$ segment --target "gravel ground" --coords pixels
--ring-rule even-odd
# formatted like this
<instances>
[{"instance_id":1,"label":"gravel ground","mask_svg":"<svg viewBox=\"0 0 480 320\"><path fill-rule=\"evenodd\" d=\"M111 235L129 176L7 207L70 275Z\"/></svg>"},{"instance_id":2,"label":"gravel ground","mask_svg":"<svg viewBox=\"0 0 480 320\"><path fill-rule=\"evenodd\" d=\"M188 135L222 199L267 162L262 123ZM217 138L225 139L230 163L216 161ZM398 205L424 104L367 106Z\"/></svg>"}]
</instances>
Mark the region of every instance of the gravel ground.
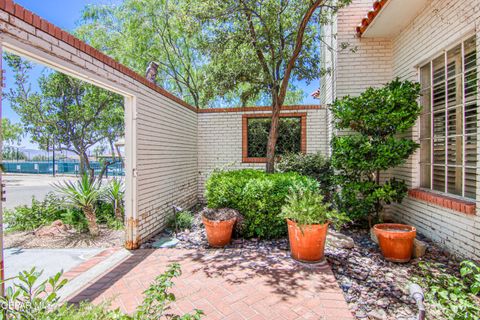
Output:
<instances>
[{"instance_id":1,"label":"gravel ground","mask_svg":"<svg viewBox=\"0 0 480 320\"><path fill-rule=\"evenodd\" d=\"M79 233L73 230L53 236L44 236L40 237L35 235L33 231L15 232L9 232L4 235L5 248L22 248L26 249L39 248L103 248L118 247L123 244L124 236L124 230L113 230L109 229L104 226L100 226L100 233L98 237L92 238L88 233Z\"/></svg>"},{"instance_id":2,"label":"gravel ground","mask_svg":"<svg viewBox=\"0 0 480 320\"><path fill-rule=\"evenodd\" d=\"M339 285L352 312L356 319L362 319L411 320L416 319L417 308L413 300L409 297L408 288L411 277L421 261L440 263L453 273L458 271L459 260L445 252L423 237L418 237L428 244L426 255L420 259L415 259L403 264L389 262L384 260L377 245L370 238L369 231L360 229L351 229L341 232L354 240L354 247L350 249L343 249L327 245L325 254ZM199 249L208 248L205 231L201 222L201 219L197 213L191 230L187 230L177 233L176 238L180 241L174 246L178 248ZM268 250L272 248L284 250L289 250L288 240L284 238L275 240L241 239L234 239L228 247L257 250ZM171 237L173 233L168 230L153 238L141 247L148 248L154 247L154 243L160 239ZM432 319L442 319L440 315L433 313L427 304L427 309Z\"/></svg>"}]
</instances>

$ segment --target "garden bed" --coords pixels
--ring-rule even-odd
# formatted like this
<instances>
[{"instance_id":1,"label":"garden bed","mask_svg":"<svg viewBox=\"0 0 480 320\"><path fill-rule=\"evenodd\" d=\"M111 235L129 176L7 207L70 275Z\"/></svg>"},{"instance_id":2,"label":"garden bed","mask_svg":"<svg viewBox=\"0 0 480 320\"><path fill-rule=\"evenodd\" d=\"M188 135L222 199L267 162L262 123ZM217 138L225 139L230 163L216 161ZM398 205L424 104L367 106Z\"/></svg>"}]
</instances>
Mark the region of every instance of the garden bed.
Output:
<instances>
[{"instance_id":1,"label":"garden bed","mask_svg":"<svg viewBox=\"0 0 480 320\"><path fill-rule=\"evenodd\" d=\"M111 229L101 224L99 236L93 237L85 232L78 232L73 229L53 235L37 236L34 231L18 231L5 233L4 238L4 244L5 248L22 248L26 249L41 248L104 248L119 247L123 245L125 233L123 230L117 230Z\"/></svg>"},{"instance_id":2,"label":"garden bed","mask_svg":"<svg viewBox=\"0 0 480 320\"><path fill-rule=\"evenodd\" d=\"M416 316L417 308L414 302L409 296L408 288L414 274L418 273L419 267L419 262L440 263L450 274L458 274L459 260L445 252L426 239L420 238L428 244L426 255L419 259L413 259L408 263L402 264L389 262L383 259L377 244L372 241L368 230L358 229L350 229L341 233L352 238L354 242L354 248L339 248L327 243L325 254L352 313L356 319L397 319L410 320ZM201 218L196 209L191 229L176 233L176 237L179 241L174 248L205 250L223 250L209 248ZM267 252L273 249L289 251L288 239L284 238L272 240L246 239L234 238L227 248L234 249L249 249L263 252ZM141 246L144 248L154 248L157 241L173 236L173 231L168 229ZM438 319L443 317L427 304L427 310L431 317Z\"/></svg>"}]
</instances>

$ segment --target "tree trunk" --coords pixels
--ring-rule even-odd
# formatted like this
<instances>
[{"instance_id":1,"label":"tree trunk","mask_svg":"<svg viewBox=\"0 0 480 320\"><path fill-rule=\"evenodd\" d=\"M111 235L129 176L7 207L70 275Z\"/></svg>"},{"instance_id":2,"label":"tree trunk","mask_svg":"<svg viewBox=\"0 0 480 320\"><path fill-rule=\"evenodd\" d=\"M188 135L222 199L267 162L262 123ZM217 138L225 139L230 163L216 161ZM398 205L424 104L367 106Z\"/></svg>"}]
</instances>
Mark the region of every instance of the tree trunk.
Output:
<instances>
[{"instance_id":1,"label":"tree trunk","mask_svg":"<svg viewBox=\"0 0 480 320\"><path fill-rule=\"evenodd\" d=\"M99 232L99 228L97 224L95 209L92 207L87 207L83 210L87 220L89 232L93 237L98 236Z\"/></svg>"},{"instance_id":2,"label":"tree trunk","mask_svg":"<svg viewBox=\"0 0 480 320\"><path fill-rule=\"evenodd\" d=\"M267 145L267 150L266 173L273 173L275 169L275 149L278 137L278 134L280 115L281 106L275 96L274 98L274 102L272 105L272 112L271 125Z\"/></svg>"},{"instance_id":3,"label":"tree trunk","mask_svg":"<svg viewBox=\"0 0 480 320\"><path fill-rule=\"evenodd\" d=\"M123 214L120 202L119 200L115 200L114 202L115 214L116 219L123 222L124 220Z\"/></svg>"}]
</instances>

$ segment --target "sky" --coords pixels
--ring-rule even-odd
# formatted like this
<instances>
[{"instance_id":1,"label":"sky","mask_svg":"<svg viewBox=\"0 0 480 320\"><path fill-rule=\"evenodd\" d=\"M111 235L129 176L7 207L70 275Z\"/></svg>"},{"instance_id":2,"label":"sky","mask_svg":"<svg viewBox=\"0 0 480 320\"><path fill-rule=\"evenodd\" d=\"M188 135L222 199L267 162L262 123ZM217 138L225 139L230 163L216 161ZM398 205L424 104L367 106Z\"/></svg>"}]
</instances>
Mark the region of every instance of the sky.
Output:
<instances>
[{"instance_id":1,"label":"sky","mask_svg":"<svg viewBox=\"0 0 480 320\"><path fill-rule=\"evenodd\" d=\"M121 2L123 0L16 0L16 3L37 14L57 26L67 31L73 31L77 25L77 21L81 18L81 13L84 7L90 4L113 4ZM320 86L316 81L308 85L305 83L298 83L298 86L305 92L306 96L302 104L318 104L318 100L315 100L309 95L313 92ZM19 117L11 108L8 101L4 100L2 106L2 116L9 119L15 123L19 123ZM30 75L30 81L32 85L32 89L37 90L38 88L36 79L41 75L44 68L43 66L36 64ZM5 90L12 88L14 83L11 70L4 66L6 70L6 85ZM39 149L36 145L30 142L30 139L27 135L23 140L19 147L26 149Z\"/></svg>"}]
</instances>

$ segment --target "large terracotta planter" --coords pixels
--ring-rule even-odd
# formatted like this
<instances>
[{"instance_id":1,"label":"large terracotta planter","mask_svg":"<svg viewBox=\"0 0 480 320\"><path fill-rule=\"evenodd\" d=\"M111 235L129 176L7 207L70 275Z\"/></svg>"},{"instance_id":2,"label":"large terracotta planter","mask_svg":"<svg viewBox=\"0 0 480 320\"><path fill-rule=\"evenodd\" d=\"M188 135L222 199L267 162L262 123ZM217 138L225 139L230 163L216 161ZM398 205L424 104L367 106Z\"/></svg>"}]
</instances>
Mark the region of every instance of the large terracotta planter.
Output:
<instances>
[{"instance_id":1,"label":"large terracotta planter","mask_svg":"<svg viewBox=\"0 0 480 320\"><path fill-rule=\"evenodd\" d=\"M414 240L416 236L416 231L415 227L402 224L387 223L383 224L378 224L374 226L374 232L378 239L380 248L385 259L389 261L402 263L410 261L413 251Z\"/></svg>"},{"instance_id":2,"label":"large terracotta planter","mask_svg":"<svg viewBox=\"0 0 480 320\"><path fill-rule=\"evenodd\" d=\"M291 220L287 219L289 239L292 258L299 261L312 263L324 260L324 251L328 227L328 223L326 224L306 225L301 227Z\"/></svg>"},{"instance_id":3,"label":"large terracotta planter","mask_svg":"<svg viewBox=\"0 0 480 320\"><path fill-rule=\"evenodd\" d=\"M210 220L204 216L202 216L202 220L204 225L205 225L208 242L210 246L215 247L223 247L230 243L232 234L233 227L236 221L236 218L232 218L227 220Z\"/></svg>"}]
</instances>

